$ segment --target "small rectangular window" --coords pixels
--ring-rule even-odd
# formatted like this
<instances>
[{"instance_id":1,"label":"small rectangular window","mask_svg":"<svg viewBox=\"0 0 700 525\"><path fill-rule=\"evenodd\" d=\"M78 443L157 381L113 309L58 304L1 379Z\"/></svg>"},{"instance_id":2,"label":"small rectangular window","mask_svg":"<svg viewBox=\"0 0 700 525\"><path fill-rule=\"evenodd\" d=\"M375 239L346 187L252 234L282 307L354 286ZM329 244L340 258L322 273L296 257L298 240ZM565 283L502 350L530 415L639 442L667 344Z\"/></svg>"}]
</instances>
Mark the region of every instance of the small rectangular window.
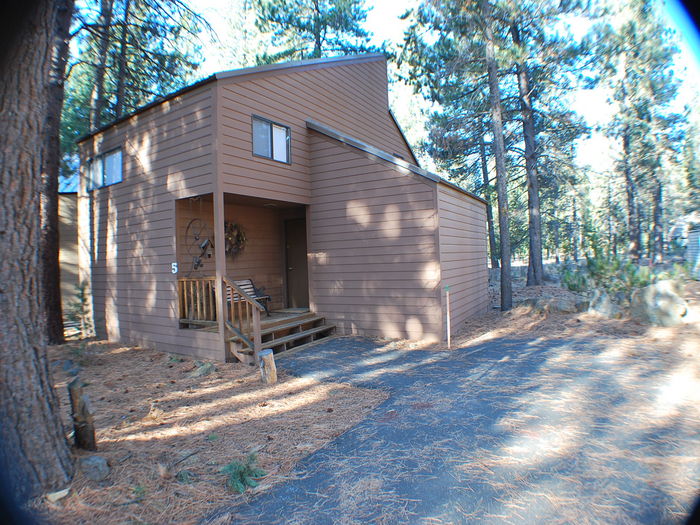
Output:
<instances>
[{"instance_id":1,"label":"small rectangular window","mask_svg":"<svg viewBox=\"0 0 700 525\"><path fill-rule=\"evenodd\" d=\"M288 162L287 147L287 128L273 124L272 129L272 141L273 159L282 162Z\"/></svg>"},{"instance_id":2,"label":"small rectangular window","mask_svg":"<svg viewBox=\"0 0 700 525\"><path fill-rule=\"evenodd\" d=\"M123 180L122 165L122 153L121 149L116 149L106 154L97 156L89 161L86 168L87 186L88 191L121 182Z\"/></svg>"},{"instance_id":3,"label":"small rectangular window","mask_svg":"<svg viewBox=\"0 0 700 525\"><path fill-rule=\"evenodd\" d=\"M104 160L104 179L103 184L105 186L117 183L122 181L122 151L119 149L105 155Z\"/></svg>"},{"instance_id":4,"label":"small rectangular window","mask_svg":"<svg viewBox=\"0 0 700 525\"><path fill-rule=\"evenodd\" d=\"M253 154L259 156L285 163L290 163L290 128L267 120L259 117L254 116L252 121L253 123Z\"/></svg>"},{"instance_id":5,"label":"small rectangular window","mask_svg":"<svg viewBox=\"0 0 700 525\"><path fill-rule=\"evenodd\" d=\"M271 130L269 122L253 118L253 154L269 158L273 155L272 154L270 135Z\"/></svg>"},{"instance_id":6,"label":"small rectangular window","mask_svg":"<svg viewBox=\"0 0 700 525\"><path fill-rule=\"evenodd\" d=\"M104 172L103 167L104 165L102 156L98 156L90 161L88 165L87 172L87 189L90 190L101 187L103 184L103 180Z\"/></svg>"}]
</instances>

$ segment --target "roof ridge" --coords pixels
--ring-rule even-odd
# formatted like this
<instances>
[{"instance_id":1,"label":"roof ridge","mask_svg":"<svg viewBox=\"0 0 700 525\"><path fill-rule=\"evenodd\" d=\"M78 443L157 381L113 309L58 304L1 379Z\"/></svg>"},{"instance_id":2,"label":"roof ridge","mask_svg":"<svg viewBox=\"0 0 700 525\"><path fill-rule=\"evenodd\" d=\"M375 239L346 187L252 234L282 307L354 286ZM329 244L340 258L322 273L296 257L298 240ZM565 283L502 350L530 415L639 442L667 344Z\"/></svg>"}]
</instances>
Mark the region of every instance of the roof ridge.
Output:
<instances>
[{"instance_id":1,"label":"roof ridge","mask_svg":"<svg viewBox=\"0 0 700 525\"><path fill-rule=\"evenodd\" d=\"M386 58L383 53L360 53L362 54L344 55L340 55L332 57L325 57L284 62L254 66L218 72L213 75L217 80L271 71L276 71L314 65L334 64L338 62L364 62L373 60Z\"/></svg>"}]
</instances>

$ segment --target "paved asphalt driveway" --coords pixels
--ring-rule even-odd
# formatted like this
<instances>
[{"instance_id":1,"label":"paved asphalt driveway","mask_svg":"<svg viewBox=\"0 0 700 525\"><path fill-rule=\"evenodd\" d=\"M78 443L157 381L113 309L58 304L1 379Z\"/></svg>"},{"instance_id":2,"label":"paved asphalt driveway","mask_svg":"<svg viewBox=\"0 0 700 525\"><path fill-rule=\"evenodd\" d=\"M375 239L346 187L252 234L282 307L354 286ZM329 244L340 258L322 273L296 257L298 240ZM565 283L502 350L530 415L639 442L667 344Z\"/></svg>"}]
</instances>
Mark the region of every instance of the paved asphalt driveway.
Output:
<instances>
[{"instance_id":1,"label":"paved asphalt driveway","mask_svg":"<svg viewBox=\"0 0 700 525\"><path fill-rule=\"evenodd\" d=\"M339 338L279 360L278 365L294 374L388 390L391 396L366 420L298 464L294 478L236 508L224 509L213 516L230 513L234 523L655 523L682 522L700 485L700 419L684 410L674 390L682 363L672 369L651 359L630 360L590 342L573 340L499 339L451 352L397 350L363 338Z\"/></svg>"}]
</instances>

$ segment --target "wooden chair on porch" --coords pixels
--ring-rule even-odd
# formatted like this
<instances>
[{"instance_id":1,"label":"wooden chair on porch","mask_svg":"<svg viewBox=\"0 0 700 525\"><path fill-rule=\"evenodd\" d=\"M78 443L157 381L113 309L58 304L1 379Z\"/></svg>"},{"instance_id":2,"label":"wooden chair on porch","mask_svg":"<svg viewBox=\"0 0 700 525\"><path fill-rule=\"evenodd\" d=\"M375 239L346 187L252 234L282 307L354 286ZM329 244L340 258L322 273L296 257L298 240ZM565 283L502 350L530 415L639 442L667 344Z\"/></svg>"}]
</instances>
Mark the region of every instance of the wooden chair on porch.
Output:
<instances>
[{"instance_id":1,"label":"wooden chair on porch","mask_svg":"<svg viewBox=\"0 0 700 525\"><path fill-rule=\"evenodd\" d=\"M262 290L256 287L251 279L233 280L235 285L241 288L241 290L257 301L261 303L268 317L270 316L269 305L271 298L269 295L265 295ZM239 296L236 292L232 291L231 287L226 286L227 300L229 302L236 302L240 300Z\"/></svg>"}]
</instances>

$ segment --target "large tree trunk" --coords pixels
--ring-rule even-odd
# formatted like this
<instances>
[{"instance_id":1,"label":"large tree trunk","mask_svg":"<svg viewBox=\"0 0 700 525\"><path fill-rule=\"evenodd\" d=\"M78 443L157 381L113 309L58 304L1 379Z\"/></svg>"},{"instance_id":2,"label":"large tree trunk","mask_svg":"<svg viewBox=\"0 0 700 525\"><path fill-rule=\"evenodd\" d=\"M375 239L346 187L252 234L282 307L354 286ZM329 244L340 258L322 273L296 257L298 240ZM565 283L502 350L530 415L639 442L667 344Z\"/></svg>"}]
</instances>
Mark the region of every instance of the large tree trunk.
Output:
<instances>
[{"instance_id":1,"label":"large tree trunk","mask_svg":"<svg viewBox=\"0 0 700 525\"><path fill-rule=\"evenodd\" d=\"M554 238L555 260L556 264L560 264L560 225L559 221L555 215L554 226Z\"/></svg>"},{"instance_id":2,"label":"large tree trunk","mask_svg":"<svg viewBox=\"0 0 700 525\"><path fill-rule=\"evenodd\" d=\"M536 133L529 76L526 64L522 62L516 62L516 74L518 82L519 96L522 116L523 134L525 149L525 163L527 179L528 201L529 260L526 286L543 285L542 232L539 195L539 185L537 169ZM512 24L511 29L514 45L521 46L521 39L517 24Z\"/></svg>"},{"instance_id":3,"label":"large tree trunk","mask_svg":"<svg viewBox=\"0 0 700 525\"><path fill-rule=\"evenodd\" d=\"M322 32L324 31L321 20L321 12L318 0L313 0L314 12L313 30L314 42L314 48L311 55L311 58L320 58L322 55Z\"/></svg>"},{"instance_id":4,"label":"large tree trunk","mask_svg":"<svg viewBox=\"0 0 700 525\"><path fill-rule=\"evenodd\" d=\"M490 186L488 174L487 158L484 144L483 135L481 135L479 143L479 147L481 162L482 178L483 180L484 190L483 194L487 202L486 208L487 224L488 231L491 268L499 268L498 251L496 243L493 215L490 192Z\"/></svg>"},{"instance_id":5,"label":"large tree trunk","mask_svg":"<svg viewBox=\"0 0 700 525\"><path fill-rule=\"evenodd\" d=\"M607 256L610 257L613 251L615 253L613 238L614 238L613 227L612 185L609 180L607 187L607 205L608 211L607 215L608 245Z\"/></svg>"},{"instance_id":6,"label":"large tree trunk","mask_svg":"<svg viewBox=\"0 0 700 525\"><path fill-rule=\"evenodd\" d=\"M98 38L97 53L95 68L94 83L92 88L90 114L90 129L93 130L101 126L104 111L106 104L105 86L104 85L105 81L107 58L110 41L110 34L112 18L113 0L101 0L100 14L97 27Z\"/></svg>"},{"instance_id":7,"label":"large tree trunk","mask_svg":"<svg viewBox=\"0 0 700 525\"><path fill-rule=\"evenodd\" d=\"M660 180L655 180L653 216L653 243L654 263L663 263L663 246L664 242L663 229L663 188Z\"/></svg>"},{"instance_id":8,"label":"large tree trunk","mask_svg":"<svg viewBox=\"0 0 700 525\"><path fill-rule=\"evenodd\" d=\"M574 260L577 264L579 257L579 234L578 217L577 202L575 194L572 200L572 234L571 238L572 244L572 255Z\"/></svg>"},{"instance_id":9,"label":"large tree trunk","mask_svg":"<svg viewBox=\"0 0 700 525\"><path fill-rule=\"evenodd\" d=\"M639 211L639 206L637 200L637 190L630 163L631 159L631 147L629 130L625 129L622 136L623 148L623 167L627 199L628 217L629 254L632 259L638 261L640 256L641 244L641 233Z\"/></svg>"},{"instance_id":10,"label":"large tree trunk","mask_svg":"<svg viewBox=\"0 0 700 525\"><path fill-rule=\"evenodd\" d=\"M43 307L46 320L47 337L50 344L60 344L64 342L60 281L58 195L61 152L60 135L60 125L64 96L64 86L65 68L68 54L70 35L70 27L75 0L56 0L54 26L52 37L51 60L48 94L48 101L42 175L43 179L43 186L41 203L42 213L41 244L42 286Z\"/></svg>"},{"instance_id":11,"label":"large tree trunk","mask_svg":"<svg viewBox=\"0 0 700 525\"><path fill-rule=\"evenodd\" d=\"M46 118L47 87L49 82L50 54L54 12L52 2L45 0L38 2L28 2L23 19L14 24L15 34L5 36L5 46L0 57L0 185L0 242L4 254L0 261L0 338L3 344L0 355L0 468L10 483L12 493L21 500L63 486L71 480L73 469L71 458L59 417L57 399L52 389L47 366L45 324L41 306L39 253L40 229L41 156Z\"/></svg>"},{"instance_id":12,"label":"large tree trunk","mask_svg":"<svg viewBox=\"0 0 700 525\"><path fill-rule=\"evenodd\" d=\"M505 164L505 147L503 131L503 123L498 73L498 68L495 55L495 47L491 15L491 7L488 0L480 0L480 7L484 27L485 45L485 57L488 75L490 112L493 136L493 151L496 167L497 188L500 240L501 278L500 288L501 294L501 310L506 311L512 309L511 254L511 249L508 220L509 216L507 194L507 176Z\"/></svg>"},{"instance_id":13,"label":"large tree trunk","mask_svg":"<svg viewBox=\"0 0 700 525\"><path fill-rule=\"evenodd\" d=\"M128 34L128 29L131 0L125 0L123 19L121 23L120 48L118 63L117 84L115 110L115 114L116 118L121 117L123 111L125 94L125 87L127 72L126 68L127 62L126 58L129 32Z\"/></svg>"}]
</instances>

